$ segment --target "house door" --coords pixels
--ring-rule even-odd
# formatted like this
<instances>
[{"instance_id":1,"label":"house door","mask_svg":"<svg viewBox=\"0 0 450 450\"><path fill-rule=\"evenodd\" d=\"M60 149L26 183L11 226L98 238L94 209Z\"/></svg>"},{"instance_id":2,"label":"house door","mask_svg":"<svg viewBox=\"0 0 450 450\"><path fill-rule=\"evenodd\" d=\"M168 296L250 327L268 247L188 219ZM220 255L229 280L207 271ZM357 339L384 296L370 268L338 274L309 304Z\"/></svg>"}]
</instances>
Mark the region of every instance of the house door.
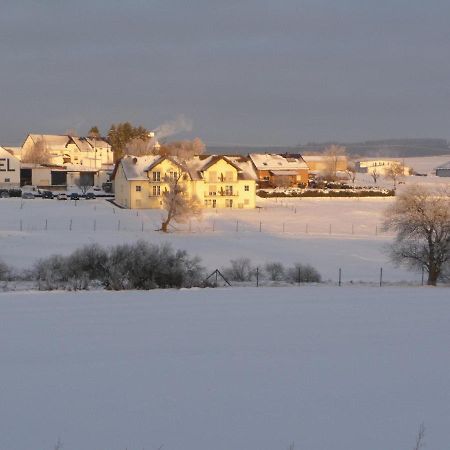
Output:
<instances>
[{"instance_id":1,"label":"house door","mask_svg":"<svg viewBox=\"0 0 450 450\"><path fill-rule=\"evenodd\" d=\"M216 199L213 199L212 202L212 207L215 208L216 208L216 201L217 203Z\"/></svg>"}]
</instances>

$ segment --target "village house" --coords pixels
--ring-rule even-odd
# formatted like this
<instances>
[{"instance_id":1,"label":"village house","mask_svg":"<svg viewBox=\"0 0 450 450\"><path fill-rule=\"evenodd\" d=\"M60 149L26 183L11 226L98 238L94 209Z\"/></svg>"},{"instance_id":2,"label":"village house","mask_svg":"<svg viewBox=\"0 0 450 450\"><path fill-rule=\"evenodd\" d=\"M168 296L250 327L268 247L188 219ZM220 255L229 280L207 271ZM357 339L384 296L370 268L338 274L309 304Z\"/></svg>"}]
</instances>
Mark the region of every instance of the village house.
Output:
<instances>
[{"instance_id":1,"label":"village house","mask_svg":"<svg viewBox=\"0 0 450 450\"><path fill-rule=\"evenodd\" d=\"M205 155L197 156L187 161L181 161L175 157L167 156L153 155L138 157L127 155L117 162L113 174L113 179L116 203L126 208L163 208L163 193L170 188L170 182L176 178L185 188L187 196L197 199L204 208L254 208L256 201L256 176L248 160L242 157L230 157L218 155Z\"/></svg>"},{"instance_id":2,"label":"village house","mask_svg":"<svg viewBox=\"0 0 450 450\"><path fill-rule=\"evenodd\" d=\"M20 187L20 161L8 151L4 148L0 146L0 188L4 188L9 189L16 188Z\"/></svg>"},{"instance_id":3,"label":"village house","mask_svg":"<svg viewBox=\"0 0 450 450\"><path fill-rule=\"evenodd\" d=\"M258 179L258 183L260 187L288 187L302 185L306 186L308 183L308 167L302 157L298 155L295 157L287 157L277 154L263 154L251 153L249 157L256 171Z\"/></svg>"},{"instance_id":4,"label":"village house","mask_svg":"<svg viewBox=\"0 0 450 450\"><path fill-rule=\"evenodd\" d=\"M114 167L114 157L110 146L103 138L78 137L70 135L55 135L29 134L22 145L19 158L23 161L21 167L21 185L31 184L42 187L65 187L76 184L94 186L99 186L108 181ZM31 161L29 155L35 151L42 151L46 156L47 161Z\"/></svg>"}]
</instances>

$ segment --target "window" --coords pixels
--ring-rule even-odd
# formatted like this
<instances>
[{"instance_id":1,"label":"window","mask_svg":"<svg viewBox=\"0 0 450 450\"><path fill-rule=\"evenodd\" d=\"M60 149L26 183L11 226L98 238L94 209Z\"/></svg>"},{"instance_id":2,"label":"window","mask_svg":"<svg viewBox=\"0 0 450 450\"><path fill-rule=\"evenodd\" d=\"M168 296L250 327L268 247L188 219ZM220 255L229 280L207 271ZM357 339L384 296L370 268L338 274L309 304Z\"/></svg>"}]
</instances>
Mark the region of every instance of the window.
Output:
<instances>
[{"instance_id":1,"label":"window","mask_svg":"<svg viewBox=\"0 0 450 450\"><path fill-rule=\"evenodd\" d=\"M231 208L233 207L233 200L231 199L226 199L225 204L226 207Z\"/></svg>"},{"instance_id":2,"label":"window","mask_svg":"<svg viewBox=\"0 0 450 450\"><path fill-rule=\"evenodd\" d=\"M142 186L138 185L136 187L136 192L141 192L141 187Z\"/></svg>"},{"instance_id":3,"label":"window","mask_svg":"<svg viewBox=\"0 0 450 450\"><path fill-rule=\"evenodd\" d=\"M159 186L153 186L153 196L159 196L161 193L161 187Z\"/></svg>"},{"instance_id":4,"label":"window","mask_svg":"<svg viewBox=\"0 0 450 450\"><path fill-rule=\"evenodd\" d=\"M160 182L161 180L161 172L153 172L153 181L156 182Z\"/></svg>"},{"instance_id":5,"label":"window","mask_svg":"<svg viewBox=\"0 0 450 450\"><path fill-rule=\"evenodd\" d=\"M233 186L225 186L225 195L229 196L233 195Z\"/></svg>"},{"instance_id":6,"label":"window","mask_svg":"<svg viewBox=\"0 0 450 450\"><path fill-rule=\"evenodd\" d=\"M244 191L249 192L249 185L245 185L244 187Z\"/></svg>"},{"instance_id":7,"label":"window","mask_svg":"<svg viewBox=\"0 0 450 450\"><path fill-rule=\"evenodd\" d=\"M4 182L7 183L11 182L10 181L10 178L5 178Z\"/></svg>"}]
</instances>

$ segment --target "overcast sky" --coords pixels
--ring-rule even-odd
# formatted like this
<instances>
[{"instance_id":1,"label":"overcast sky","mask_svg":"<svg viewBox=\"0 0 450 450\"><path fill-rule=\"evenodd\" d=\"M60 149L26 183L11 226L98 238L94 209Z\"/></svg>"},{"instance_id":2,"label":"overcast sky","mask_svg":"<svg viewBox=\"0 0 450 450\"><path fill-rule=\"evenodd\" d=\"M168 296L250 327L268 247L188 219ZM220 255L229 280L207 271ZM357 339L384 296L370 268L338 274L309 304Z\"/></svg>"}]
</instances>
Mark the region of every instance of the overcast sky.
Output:
<instances>
[{"instance_id":1,"label":"overcast sky","mask_svg":"<svg viewBox=\"0 0 450 450\"><path fill-rule=\"evenodd\" d=\"M338 140L343 141L403 137L450 137L450 2L446 0L168 0L78 0L0 1L0 144L20 144L29 132L62 133L73 127L82 135L95 123L105 134L111 123L128 120L151 129L182 114L193 122L192 136L200 136L209 144L290 145L312 141Z\"/></svg>"}]
</instances>

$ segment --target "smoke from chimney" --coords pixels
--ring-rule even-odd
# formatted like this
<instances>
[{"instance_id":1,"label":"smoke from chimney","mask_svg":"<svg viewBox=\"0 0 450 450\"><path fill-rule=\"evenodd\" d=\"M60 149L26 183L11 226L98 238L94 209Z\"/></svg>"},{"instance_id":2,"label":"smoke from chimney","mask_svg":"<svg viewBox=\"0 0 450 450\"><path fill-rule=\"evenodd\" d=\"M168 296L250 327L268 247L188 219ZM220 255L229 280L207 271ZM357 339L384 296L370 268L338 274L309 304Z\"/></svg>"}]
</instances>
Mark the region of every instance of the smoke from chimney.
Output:
<instances>
[{"instance_id":1,"label":"smoke from chimney","mask_svg":"<svg viewBox=\"0 0 450 450\"><path fill-rule=\"evenodd\" d=\"M176 117L173 121L168 121L157 127L154 131L157 139L163 139L170 136L186 131L188 132L192 131L193 127L193 122L184 115L180 113L180 115Z\"/></svg>"}]
</instances>

